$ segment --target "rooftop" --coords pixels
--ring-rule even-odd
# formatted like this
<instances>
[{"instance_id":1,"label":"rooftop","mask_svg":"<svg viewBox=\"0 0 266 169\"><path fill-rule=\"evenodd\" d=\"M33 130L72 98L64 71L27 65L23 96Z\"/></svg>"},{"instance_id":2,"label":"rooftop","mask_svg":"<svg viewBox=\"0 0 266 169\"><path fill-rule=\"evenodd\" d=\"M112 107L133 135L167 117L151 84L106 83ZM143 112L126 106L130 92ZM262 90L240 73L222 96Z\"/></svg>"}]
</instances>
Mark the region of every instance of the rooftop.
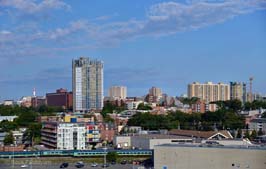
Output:
<instances>
[{"instance_id":1,"label":"rooftop","mask_svg":"<svg viewBox=\"0 0 266 169\"><path fill-rule=\"evenodd\" d=\"M142 134L144 135L140 135L130 136L133 137L139 138L154 139L191 139L191 137L181 136L172 135L162 134Z\"/></svg>"},{"instance_id":2,"label":"rooftop","mask_svg":"<svg viewBox=\"0 0 266 169\"><path fill-rule=\"evenodd\" d=\"M155 147L182 147L199 148L213 148L230 149L238 149L255 150L264 150L264 151L266 150L266 146L246 146L232 145L228 146L216 145L197 144L164 144L160 145L156 145Z\"/></svg>"},{"instance_id":3,"label":"rooftop","mask_svg":"<svg viewBox=\"0 0 266 169\"><path fill-rule=\"evenodd\" d=\"M253 119L249 122L258 123L266 123L266 118L255 118L257 119Z\"/></svg>"},{"instance_id":4,"label":"rooftop","mask_svg":"<svg viewBox=\"0 0 266 169\"><path fill-rule=\"evenodd\" d=\"M204 131L188 130L182 130L174 129L169 132L172 135L184 136L191 137L201 138L210 139L218 135L218 136L223 137L227 139L231 139L233 138L231 134L227 131L226 130L218 131Z\"/></svg>"}]
</instances>

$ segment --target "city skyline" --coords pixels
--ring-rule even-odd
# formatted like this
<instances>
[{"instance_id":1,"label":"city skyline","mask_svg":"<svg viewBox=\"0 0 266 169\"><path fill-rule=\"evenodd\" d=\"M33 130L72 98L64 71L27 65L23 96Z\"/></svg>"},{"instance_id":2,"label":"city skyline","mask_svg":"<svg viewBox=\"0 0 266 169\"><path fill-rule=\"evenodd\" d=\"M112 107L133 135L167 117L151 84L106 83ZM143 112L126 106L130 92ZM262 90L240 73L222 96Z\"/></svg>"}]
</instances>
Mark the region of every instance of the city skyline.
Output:
<instances>
[{"instance_id":1,"label":"city skyline","mask_svg":"<svg viewBox=\"0 0 266 169\"><path fill-rule=\"evenodd\" d=\"M204 83L208 81L228 83L232 81L248 83L249 77L254 76L253 91L266 94L266 79L263 67L266 62L266 24L265 20L266 14L266 2L261 0L233 1L178 1L148 0L144 2L139 0L133 2L117 0L111 2L93 1L87 2L75 1L31 1L1 0L0 5L0 51L0 100L11 99L18 99L23 96L31 95L34 87L37 91L37 95L44 95L59 88L66 88L70 91L72 89L71 60L83 56L90 57L104 61L105 66L104 75L104 95L106 96L109 87L117 85L127 86L129 96L141 96L148 93L148 89L152 86L161 87L165 93L175 96L186 93L187 84L197 81Z\"/></svg>"}]
</instances>

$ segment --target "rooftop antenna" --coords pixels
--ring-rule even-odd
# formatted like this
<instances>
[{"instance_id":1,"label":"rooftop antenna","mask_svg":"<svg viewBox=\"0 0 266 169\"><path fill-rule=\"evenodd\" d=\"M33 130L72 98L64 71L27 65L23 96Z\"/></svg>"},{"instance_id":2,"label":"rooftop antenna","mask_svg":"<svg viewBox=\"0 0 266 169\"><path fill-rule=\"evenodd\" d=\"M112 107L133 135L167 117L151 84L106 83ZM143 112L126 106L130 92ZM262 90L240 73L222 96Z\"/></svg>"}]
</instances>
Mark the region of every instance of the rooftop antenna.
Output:
<instances>
[{"instance_id":1,"label":"rooftop antenna","mask_svg":"<svg viewBox=\"0 0 266 169\"><path fill-rule=\"evenodd\" d=\"M36 97L36 90L37 89L33 88L33 97Z\"/></svg>"}]
</instances>

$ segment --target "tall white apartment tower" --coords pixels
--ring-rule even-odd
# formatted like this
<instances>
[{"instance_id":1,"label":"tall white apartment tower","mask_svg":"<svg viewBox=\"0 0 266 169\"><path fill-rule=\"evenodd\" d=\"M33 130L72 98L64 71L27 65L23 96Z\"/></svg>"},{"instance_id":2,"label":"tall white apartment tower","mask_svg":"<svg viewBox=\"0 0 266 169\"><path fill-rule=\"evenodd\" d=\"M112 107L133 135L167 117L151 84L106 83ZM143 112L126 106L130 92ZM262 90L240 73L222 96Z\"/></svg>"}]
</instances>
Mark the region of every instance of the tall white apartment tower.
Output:
<instances>
[{"instance_id":1,"label":"tall white apartment tower","mask_svg":"<svg viewBox=\"0 0 266 169\"><path fill-rule=\"evenodd\" d=\"M79 59L75 60L72 61L72 79L73 101L73 111L76 112L86 112L92 110L101 110L103 106L103 62L98 60L93 59L86 57L80 57Z\"/></svg>"}]
</instances>

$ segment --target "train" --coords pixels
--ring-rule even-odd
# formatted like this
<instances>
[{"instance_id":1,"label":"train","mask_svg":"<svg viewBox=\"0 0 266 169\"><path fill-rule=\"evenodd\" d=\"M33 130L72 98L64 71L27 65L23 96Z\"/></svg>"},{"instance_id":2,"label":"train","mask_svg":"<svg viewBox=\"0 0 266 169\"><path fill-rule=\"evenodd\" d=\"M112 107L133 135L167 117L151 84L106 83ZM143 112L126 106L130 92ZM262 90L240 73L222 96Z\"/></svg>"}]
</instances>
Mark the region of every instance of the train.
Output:
<instances>
[{"instance_id":1,"label":"train","mask_svg":"<svg viewBox=\"0 0 266 169\"><path fill-rule=\"evenodd\" d=\"M18 151L0 152L0 158L18 158L37 157L100 157L105 155L109 152L117 152L118 156L152 156L153 154L153 150L107 150L99 149L97 150L50 150L30 151Z\"/></svg>"}]
</instances>

